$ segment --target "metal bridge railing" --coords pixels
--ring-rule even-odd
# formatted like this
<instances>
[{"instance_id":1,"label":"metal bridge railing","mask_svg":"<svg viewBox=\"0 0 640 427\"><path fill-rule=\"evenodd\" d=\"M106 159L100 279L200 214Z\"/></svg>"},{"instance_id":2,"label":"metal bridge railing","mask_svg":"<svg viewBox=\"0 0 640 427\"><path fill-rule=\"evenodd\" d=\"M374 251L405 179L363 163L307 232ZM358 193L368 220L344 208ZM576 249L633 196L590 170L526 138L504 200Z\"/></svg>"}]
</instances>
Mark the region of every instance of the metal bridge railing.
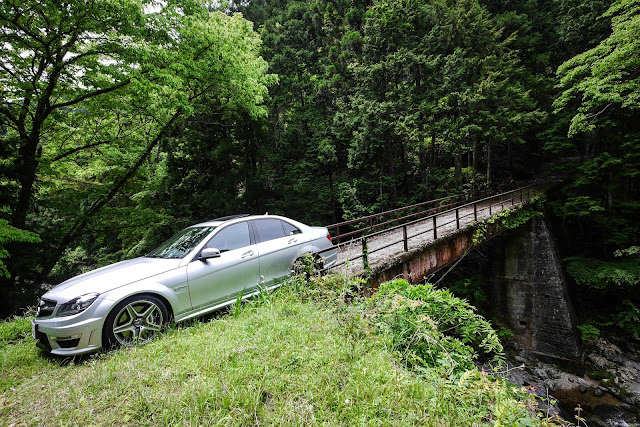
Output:
<instances>
[{"instance_id":1,"label":"metal bridge railing","mask_svg":"<svg viewBox=\"0 0 640 427\"><path fill-rule=\"evenodd\" d=\"M363 259L363 265L367 265L369 255L402 242L404 253L409 251L409 241L427 233L432 233L434 242L441 235L443 231L450 230L448 226L455 223L455 231L472 222L467 219L473 216L473 221L478 221L487 210L489 217L508 206L512 207L526 202L538 194L537 186L529 185L466 203L461 194L446 197L355 219L327 226L328 230L335 230L335 235L331 237L339 243L330 249L341 249L348 245L352 245L360 242L362 249L359 254L334 265L328 269L333 269L352 261ZM377 236L402 229L402 238L373 249L369 250L368 243ZM430 227L410 235L408 227L421 223L430 222ZM355 224L361 227L341 234L339 228ZM395 223L398 225L385 228L384 227ZM395 218L388 219L388 215L395 215ZM347 241L341 241L348 237L352 237ZM449 216L453 219L443 220ZM358 233L362 236L354 238ZM399 213L406 213L402 217Z\"/></svg>"}]
</instances>

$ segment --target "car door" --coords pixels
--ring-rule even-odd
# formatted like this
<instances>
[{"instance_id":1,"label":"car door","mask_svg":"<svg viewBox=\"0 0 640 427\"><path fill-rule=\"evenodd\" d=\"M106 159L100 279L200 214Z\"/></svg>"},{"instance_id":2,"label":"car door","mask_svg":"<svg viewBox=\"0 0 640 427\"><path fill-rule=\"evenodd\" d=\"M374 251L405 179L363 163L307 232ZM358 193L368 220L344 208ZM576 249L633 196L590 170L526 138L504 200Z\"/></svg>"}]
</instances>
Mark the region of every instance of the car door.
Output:
<instances>
[{"instance_id":1,"label":"car door","mask_svg":"<svg viewBox=\"0 0 640 427\"><path fill-rule=\"evenodd\" d=\"M277 218L253 219L254 226L257 233L257 246L260 259L260 271L261 279L266 286L269 287L274 285L289 275L294 261L300 256L302 247L305 242L305 236L294 226Z\"/></svg>"},{"instance_id":2,"label":"car door","mask_svg":"<svg viewBox=\"0 0 640 427\"><path fill-rule=\"evenodd\" d=\"M192 306L194 309L206 307L235 299L241 292L247 294L255 289L259 282L259 268L258 251L250 236L249 222L246 221L225 226L220 228L203 248L215 248L220 250L220 256L205 260L195 259L187 265L187 275Z\"/></svg>"}]
</instances>

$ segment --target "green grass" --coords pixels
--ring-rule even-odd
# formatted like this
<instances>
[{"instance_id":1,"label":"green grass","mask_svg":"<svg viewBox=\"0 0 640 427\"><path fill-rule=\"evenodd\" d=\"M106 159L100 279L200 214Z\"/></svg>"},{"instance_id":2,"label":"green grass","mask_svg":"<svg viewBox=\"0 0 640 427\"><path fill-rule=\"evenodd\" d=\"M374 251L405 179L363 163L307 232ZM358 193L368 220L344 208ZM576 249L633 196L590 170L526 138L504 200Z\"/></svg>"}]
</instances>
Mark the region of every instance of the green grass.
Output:
<instances>
[{"instance_id":1,"label":"green grass","mask_svg":"<svg viewBox=\"0 0 640 427\"><path fill-rule=\"evenodd\" d=\"M313 424L336 425L475 425L501 422L511 425L531 425L532 420L519 394L502 382L471 369L454 380L436 369L426 369L417 374L408 370L385 348L384 343L352 309L333 297L337 291L328 287L302 288L299 282L244 305L232 314L171 329L156 340L142 347L116 350L78 361L68 361L47 357L38 351L29 335L29 318L20 318L0 324L0 356L1 370L0 425L19 423L30 425L290 425Z\"/></svg>"}]
</instances>

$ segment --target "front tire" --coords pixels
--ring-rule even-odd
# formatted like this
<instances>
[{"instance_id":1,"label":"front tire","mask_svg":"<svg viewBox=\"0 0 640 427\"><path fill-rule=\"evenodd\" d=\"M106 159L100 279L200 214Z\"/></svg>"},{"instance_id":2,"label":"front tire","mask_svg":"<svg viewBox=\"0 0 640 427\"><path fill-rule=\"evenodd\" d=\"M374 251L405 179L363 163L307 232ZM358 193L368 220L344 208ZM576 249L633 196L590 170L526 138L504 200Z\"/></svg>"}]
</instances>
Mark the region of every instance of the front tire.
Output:
<instances>
[{"instance_id":1,"label":"front tire","mask_svg":"<svg viewBox=\"0 0 640 427\"><path fill-rule=\"evenodd\" d=\"M116 305L107 317L103 331L106 347L118 346L129 347L147 343L157 336L168 322L169 318L166 306L159 298L149 295L136 295L127 298Z\"/></svg>"}]
</instances>

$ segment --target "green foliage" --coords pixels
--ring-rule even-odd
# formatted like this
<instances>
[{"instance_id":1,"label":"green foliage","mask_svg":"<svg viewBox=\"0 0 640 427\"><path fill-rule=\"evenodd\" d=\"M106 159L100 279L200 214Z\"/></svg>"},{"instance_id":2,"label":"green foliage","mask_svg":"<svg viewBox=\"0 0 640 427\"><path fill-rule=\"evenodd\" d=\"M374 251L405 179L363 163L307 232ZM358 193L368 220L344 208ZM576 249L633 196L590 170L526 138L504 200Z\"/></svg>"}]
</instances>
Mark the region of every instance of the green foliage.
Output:
<instances>
[{"instance_id":1,"label":"green foliage","mask_svg":"<svg viewBox=\"0 0 640 427\"><path fill-rule=\"evenodd\" d=\"M583 342L590 343L595 343L599 339L601 331L597 327L590 323L586 323L577 326L581 333L581 337Z\"/></svg>"},{"instance_id":2,"label":"green foliage","mask_svg":"<svg viewBox=\"0 0 640 427\"><path fill-rule=\"evenodd\" d=\"M567 239L566 246L572 248L569 254L579 256L570 263L570 274L574 275L579 283L601 289L608 285L617 286L631 283L638 278L631 261L612 262L599 261L603 254L618 251L637 242L640 231L638 220L640 205L636 191L640 168L640 130L638 117L640 105L640 77L637 72L638 65L637 40L640 36L640 3L636 0L618 0L608 4L599 1L585 4L568 1L565 7L584 12L575 24L584 28L584 21L599 11L604 12L590 30L599 27L610 27L610 31L599 33L600 37L592 36L584 46L584 50L558 67L557 74L561 91L554 103L558 121L566 137L552 140L547 147L556 153L575 156L561 166L568 178L553 198L551 205L555 214L563 219ZM585 264L584 269L579 265L581 258ZM573 29L566 29L576 37Z\"/></svg>"},{"instance_id":3,"label":"green foliage","mask_svg":"<svg viewBox=\"0 0 640 427\"><path fill-rule=\"evenodd\" d=\"M594 258L576 257L570 257L565 259L567 272L579 285L601 290L611 287L633 287L640 284L640 263L638 257L611 260L607 261Z\"/></svg>"},{"instance_id":4,"label":"green foliage","mask_svg":"<svg viewBox=\"0 0 640 427\"><path fill-rule=\"evenodd\" d=\"M636 340L640 340L640 308L629 299L624 299L619 310L615 315L612 323L630 335Z\"/></svg>"},{"instance_id":5,"label":"green foliage","mask_svg":"<svg viewBox=\"0 0 640 427\"><path fill-rule=\"evenodd\" d=\"M412 286L402 279L382 284L379 290L365 305L377 329L387 341L389 347L409 366L419 370L425 367L442 369L447 372L462 372L472 367L473 361L480 355L493 355L493 361L501 361L503 348L495 332L487 321L476 313L474 308L466 302L453 296L448 290L436 290L430 285Z\"/></svg>"},{"instance_id":6,"label":"green foliage","mask_svg":"<svg viewBox=\"0 0 640 427\"><path fill-rule=\"evenodd\" d=\"M615 330L616 332L633 339L640 340L640 309L630 298L624 298L621 303L608 313L593 313L592 318L588 321L578 327L581 331L583 335L583 339L593 342L599 337L601 330Z\"/></svg>"},{"instance_id":7,"label":"green foliage","mask_svg":"<svg viewBox=\"0 0 640 427\"><path fill-rule=\"evenodd\" d=\"M487 233L490 227L496 230L502 230L515 229L528 222L535 217L542 215L545 202L545 198L541 196L534 196L529 203L505 209L489 218L478 223L472 239L474 244L478 244L484 241L487 237Z\"/></svg>"},{"instance_id":8,"label":"green foliage","mask_svg":"<svg viewBox=\"0 0 640 427\"><path fill-rule=\"evenodd\" d=\"M0 202L10 208L1 214L12 226L38 233L46 245L23 251L8 264L8 270L22 280L1 285L3 295L21 293L20 287L42 282L65 252L82 246L94 265L145 252L152 243L144 231L150 224L168 223L172 213L166 199L169 181L167 151L173 152L183 129L204 112L213 111L220 122L244 115L250 121L266 117L265 100L268 96L267 87L277 79L267 73L267 63L258 55L261 43L251 24L240 16L209 10L205 3L189 0L149 5L133 0L109 0L98 3L69 2L5 1L0 6L0 43L3 47L3 77L0 81L0 137L3 160L0 169ZM57 268L57 273L74 270ZM99 250L110 252L102 257Z\"/></svg>"},{"instance_id":9,"label":"green foliage","mask_svg":"<svg viewBox=\"0 0 640 427\"><path fill-rule=\"evenodd\" d=\"M473 277L459 280L449 287L449 290L455 295L469 301L473 306L478 307L484 306L487 302L488 299L485 291L486 279L475 276Z\"/></svg>"},{"instance_id":10,"label":"green foliage","mask_svg":"<svg viewBox=\"0 0 640 427\"><path fill-rule=\"evenodd\" d=\"M615 251L614 255L617 257L628 255L632 256L633 255L640 255L640 246L631 246L630 248Z\"/></svg>"},{"instance_id":11,"label":"green foliage","mask_svg":"<svg viewBox=\"0 0 640 427\"><path fill-rule=\"evenodd\" d=\"M636 0L617 0L603 16L611 19L612 34L597 46L567 61L558 68L560 83L565 90L555 103L557 110L567 107L573 99L579 99L578 113L573 116L569 130L569 136L582 132L587 132L595 129L597 125L605 120L610 107L625 109L640 109L640 76L637 72L640 61L637 54L637 41L640 37L640 3Z\"/></svg>"},{"instance_id":12,"label":"green foliage","mask_svg":"<svg viewBox=\"0 0 640 427\"><path fill-rule=\"evenodd\" d=\"M5 248L8 243L40 243L41 241L40 237L34 233L16 228L8 224L8 221L0 219L0 275L10 279L11 275L3 261L10 256L9 252Z\"/></svg>"}]
</instances>

